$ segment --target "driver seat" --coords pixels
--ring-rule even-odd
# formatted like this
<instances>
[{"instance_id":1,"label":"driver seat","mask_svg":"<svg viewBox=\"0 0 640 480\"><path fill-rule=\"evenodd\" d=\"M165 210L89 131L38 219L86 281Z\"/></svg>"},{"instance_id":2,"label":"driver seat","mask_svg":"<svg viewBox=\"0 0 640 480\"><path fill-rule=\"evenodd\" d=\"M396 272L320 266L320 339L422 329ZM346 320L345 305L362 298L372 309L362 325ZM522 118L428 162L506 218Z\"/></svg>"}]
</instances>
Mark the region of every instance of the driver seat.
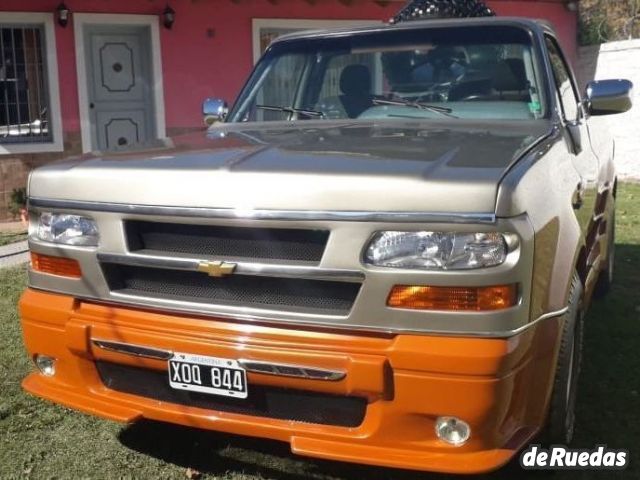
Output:
<instances>
[{"instance_id":1,"label":"driver seat","mask_svg":"<svg viewBox=\"0 0 640 480\"><path fill-rule=\"evenodd\" d=\"M526 72L525 64L523 60L515 58L510 58L498 63L493 81L493 89L498 93L500 100L530 102L531 100L529 89L529 83Z\"/></svg>"},{"instance_id":2,"label":"driver seat","mask_svg":"<svg viewBox=\"0 0 640 480\"><path fill-rule=\"evenodd\" d=\"M373 105L371 89L372 85L370 69L367 66L360 64L347 65L342 71L339 84L341 93L339 99L345 111L349 118L356 118Z\"/></svg>"}]
</instances>

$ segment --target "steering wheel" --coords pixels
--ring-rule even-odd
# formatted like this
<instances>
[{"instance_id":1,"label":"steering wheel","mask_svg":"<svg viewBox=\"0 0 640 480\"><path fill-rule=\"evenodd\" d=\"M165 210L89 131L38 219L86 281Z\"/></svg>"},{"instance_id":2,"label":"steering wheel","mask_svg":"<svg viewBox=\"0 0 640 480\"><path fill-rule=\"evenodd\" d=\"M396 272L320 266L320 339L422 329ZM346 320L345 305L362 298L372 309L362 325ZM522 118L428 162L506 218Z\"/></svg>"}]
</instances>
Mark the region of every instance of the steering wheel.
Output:
<instances>
[{"instance_id":1,"label":"steering wheel","mask_svg":"<svg viewBox=\"0 0 640 480\"><path fill-rule=\"evenodd\" d=\"M491 100L491 96L486 94L470 94L455 101L484 101Z\"/></svg>"},{"instance_id":2,"label":"steering wheel","mask_svg":"<svg viewBox=\"0 0 640 480\"><path fill-rule=\"evenodd\" d=\"M458 101L466 101L481 100L483 96L483 95L476 94L472 94L470 95L469 95L459 99Z\"/></svg>"},{"instance_id":3,"label":"steering wheel","mask_svg":"<svg viewBox=\"0 0 640 480\"><path fill-rule=\"evenodd\" d=\"M434 89L420 95L413 101L418 102L435 102L437 103L442 102L446 102L447 98L444 92L440 92ZM438 85L439 87L442 85Z\"/></svg>"}]
</instances>

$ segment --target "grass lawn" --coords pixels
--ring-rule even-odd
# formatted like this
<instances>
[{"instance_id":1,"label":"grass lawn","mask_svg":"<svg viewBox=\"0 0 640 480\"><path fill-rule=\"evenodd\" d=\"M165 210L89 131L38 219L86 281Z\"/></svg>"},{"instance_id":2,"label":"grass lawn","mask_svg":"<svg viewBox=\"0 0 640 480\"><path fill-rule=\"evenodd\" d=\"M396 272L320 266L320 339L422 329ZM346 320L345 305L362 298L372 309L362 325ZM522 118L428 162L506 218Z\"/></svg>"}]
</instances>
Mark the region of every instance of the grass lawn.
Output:
<instances>
[{"instance_id":1,"label":"grass lawn","mask_svg":"<svg viewBox=\"0 0 640 480\"><path fill-rule=\"evenodd\" d=\"M2 246L21 241L27 239L27 232L0 232L0 246Z\"/></svg>"},{"instance_id":2,"label":"grass lawn","mask_svg":"<svg viewBox=\"0 0 640 480\"><path fill-rule=\"evenodd\" d=\"M203 478L236 479L261 479L272 478L288 480L317 479L435 479L444 477L305 459L291 455L286 444L204 432L175 426L146 422L131 426L125 426L87 416L34 398L22 392L19 381L32 369L23 349L15 304L26 280L25 268L0 270L0 474L0 478L187 478L187 468L191 467L203 472ZM584 367L581 379L575 447L593 448L597 444L631 450L630 468L623 472L563 472L555 475L556 479L640 478L640 317L640 185L625 184L619 189L616 282L608 298L593 304L587 320ZM515 478L514 472L502 472L481 478L501 479ZM516 478L540 478L540 474L522 474Z\"/></svg>"}]
</instances>

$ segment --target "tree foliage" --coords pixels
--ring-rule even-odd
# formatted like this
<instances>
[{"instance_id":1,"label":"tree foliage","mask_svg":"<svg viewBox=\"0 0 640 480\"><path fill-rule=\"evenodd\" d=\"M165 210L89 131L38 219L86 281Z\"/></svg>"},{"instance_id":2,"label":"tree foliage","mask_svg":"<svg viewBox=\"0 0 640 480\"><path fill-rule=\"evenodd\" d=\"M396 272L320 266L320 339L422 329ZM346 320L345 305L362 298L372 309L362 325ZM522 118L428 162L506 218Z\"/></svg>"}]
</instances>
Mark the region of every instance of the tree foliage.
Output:
<instances>
[{"instance_id":1,"label":"tree foliage","mask_svg":"<svg viewBox=\"0 0 640 480\"><path fill-rule=\"evenodd\" d=\"M624 40L634 38L640 38L640 0L581 0L580 8L579 42L583 45L587 45L603 43L609 41Z\"/></svg>"},{"instance_id":2,"label":"tree foliage","mask_svg":"<svg viewBox=\"0 0 640 480\"><path fill-rule=\"evenodd\" d=\"M494 16L495 14L484 2L475 0L412 0L395 15L389 22L393 23L434 18L451 18L474 17Z\"/></svg>"}]
</instances>

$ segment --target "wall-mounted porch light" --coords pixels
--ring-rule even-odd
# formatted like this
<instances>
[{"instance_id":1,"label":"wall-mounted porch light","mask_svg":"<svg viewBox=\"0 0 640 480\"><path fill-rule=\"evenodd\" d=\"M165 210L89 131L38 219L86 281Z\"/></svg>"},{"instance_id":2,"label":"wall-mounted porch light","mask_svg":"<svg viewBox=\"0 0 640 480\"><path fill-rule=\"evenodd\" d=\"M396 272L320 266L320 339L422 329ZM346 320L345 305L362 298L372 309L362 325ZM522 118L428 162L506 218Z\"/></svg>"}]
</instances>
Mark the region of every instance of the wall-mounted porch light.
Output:
<instances>
[{"instance_id":1,"label":"wall-mounted porch light","mask_svg":"<svg viewBox=\"0 0 640 480\"><path fill-rule=\"evenodd\" d=\"M70 16L70 11L68 7L64 3L60 3L56 9L57 17L57 21L59 25L63 28L67 26Z\"/></svg>"},{"instance_id":2,"label":"wall-mounted porch light","mask_svg":"<svg viewBox=\"0 0 640 480\"><path fill-rule=\"evenodd\" d=\"M175 21L175 12L167 3L167 5L162 14L163 22L165 28L170 29L171 29Z\"/></svg>"},{"instance_id":3,"label":"wall-mounted porch light","mask_svg":"<svg viewBox=\"0 0 640 480\"><path fill-rule=\"evenodd\" d=\"M576 1L567 1L565 4L566 9L571 12L577 12L578 10L578 2Z\"/></svg>"}]
</instances>

